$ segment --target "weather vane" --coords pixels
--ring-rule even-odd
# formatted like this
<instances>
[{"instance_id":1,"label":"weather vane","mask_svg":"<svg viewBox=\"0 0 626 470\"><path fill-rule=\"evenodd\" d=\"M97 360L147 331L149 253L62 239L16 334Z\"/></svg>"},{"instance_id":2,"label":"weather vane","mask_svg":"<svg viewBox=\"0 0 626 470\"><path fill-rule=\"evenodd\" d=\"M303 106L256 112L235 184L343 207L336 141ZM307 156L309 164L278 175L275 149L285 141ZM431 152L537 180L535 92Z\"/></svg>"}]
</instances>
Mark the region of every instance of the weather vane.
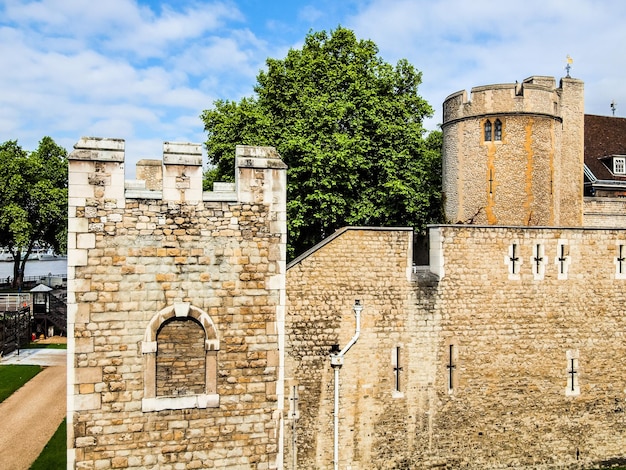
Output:
<instances>
[{"instance_id":1,"label":"weather vane","mask_svg":"<svg viewBox=\"0 0 626 470\"><path fill-rule=\"evenodd\" d=\"M567 73L566 78L571 78L570 75L571 64L573 63L573 59L571 58L569 54L566 56L566 60L567 64L565 67L565 69Z\"/></svg>"},{"instance_id":2,"label":"weather vane","mask_svg":"<svg viewBox=\"0 0 626 470\"><path fill-rule=\"evenodd\" d=\"M613 99L610 105L612 112L613 116L615 116L616 106L616 104L614 100Z\"/></svg>"}]
</instances>

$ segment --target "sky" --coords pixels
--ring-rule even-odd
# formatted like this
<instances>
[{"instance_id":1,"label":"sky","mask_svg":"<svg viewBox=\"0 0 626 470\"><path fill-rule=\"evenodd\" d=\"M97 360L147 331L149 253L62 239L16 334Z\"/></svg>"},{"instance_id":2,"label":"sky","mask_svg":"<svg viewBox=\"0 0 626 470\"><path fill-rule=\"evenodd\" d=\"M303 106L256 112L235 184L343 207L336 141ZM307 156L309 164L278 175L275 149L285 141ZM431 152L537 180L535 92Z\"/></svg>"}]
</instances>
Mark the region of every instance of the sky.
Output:
<instances>
[{"instance_id":1,"label":"sky","mask_svg":"<svg viewBox=\"0 0 626 470\"><path fill-rule=\"evenodd\" d=\"M263 69L267 58L283 59L290 48L299 48L310 31L331 31L340 25L353 30L359 39L371 39L378 45L380 58L393 64L404 57L423 74L419 93L436 110L424 125L431 131L442 122L442 102L452 93L477 86L520 81L532 75L554 76L557 81L566 74L567 55L573 59L570 75L585 82L585 113L612 115L611 102L616 103L615 116L626 117L626 26L626 3L622 0L272 0L261 1L147 0L0 0L0 142L15 140L26 150L35 150L42 136L49 136L70 151L82 135L126 139L126 177L134 175L134 162L141 158L161 158L163 141L204 142L206 137L200 115L218 99L237 101L252 94L258 72Z\"/></svg>"}]
</instances>

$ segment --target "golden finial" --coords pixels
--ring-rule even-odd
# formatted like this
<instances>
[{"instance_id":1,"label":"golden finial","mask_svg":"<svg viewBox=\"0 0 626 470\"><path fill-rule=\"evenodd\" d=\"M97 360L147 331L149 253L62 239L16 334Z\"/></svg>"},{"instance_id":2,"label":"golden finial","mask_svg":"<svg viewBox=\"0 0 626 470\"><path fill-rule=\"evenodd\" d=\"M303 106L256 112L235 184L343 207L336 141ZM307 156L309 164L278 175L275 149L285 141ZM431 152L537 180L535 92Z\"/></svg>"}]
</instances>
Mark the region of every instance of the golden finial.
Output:
<instances>
[{"instance_id":1,"label":"golden finial","mask_svg":"<svg viewBox=\"0 0 626 470\"><path fill-rule=\"evenodd\" d=\"M566 59L567 64L566 64L565 68L567 72L566 78L570 78L570 73L571 65L573 62L573 60L569 54L567 54Z\"/></svg>"}]
</instances>

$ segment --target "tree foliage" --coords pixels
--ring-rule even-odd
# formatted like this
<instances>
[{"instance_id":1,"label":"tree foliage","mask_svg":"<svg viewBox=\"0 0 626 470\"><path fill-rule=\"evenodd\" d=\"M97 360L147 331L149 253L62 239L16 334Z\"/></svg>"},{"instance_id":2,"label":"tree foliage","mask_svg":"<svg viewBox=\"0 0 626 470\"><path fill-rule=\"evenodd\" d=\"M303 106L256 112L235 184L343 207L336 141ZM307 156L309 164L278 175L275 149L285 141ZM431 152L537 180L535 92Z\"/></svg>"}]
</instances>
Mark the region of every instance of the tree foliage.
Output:
<instances>
[{"instance_id":1,"label":"tree foliage","mask_svg":"<svg viewBox=\"0 0 626 470\"><path fill-rule=\"evenodd\" d=\"M202 114L208 136L206 145L212 169L210 180L232 180L234 172L234 149L236 144L275 146L288 166L287 200L289 255L298 254L344 225L393 226L411 226L422 231L426 224L441 220L441 133L437 131L426 136L422 120L432 115L432 108L417 93L422 75L404 59L393 66L379 58L377 46L370 40L357 40L353 31L340 27L328 34L324 32L309 33L301 50L291 49L283 60L267 59L267 70L259 73L254 97L237 102L220 100Z\"/></svg>"},{"instance_id":2,"label":"tree foliage","mask_svg":"<svg viewBox=\"0 0 626 470\"><path fill-rule=\"evenodd\" d=\"M29 153L21 148L16 141L7 141L0 145L0 245L9 250L14 258L14 270L13 283L14 287L21 287L25 264L34 247L38 245L42 248L52 248L58 252L65 252L67 236L67 152L49 137L44 137L35 151Z\"/></svg>"}]
</instances>

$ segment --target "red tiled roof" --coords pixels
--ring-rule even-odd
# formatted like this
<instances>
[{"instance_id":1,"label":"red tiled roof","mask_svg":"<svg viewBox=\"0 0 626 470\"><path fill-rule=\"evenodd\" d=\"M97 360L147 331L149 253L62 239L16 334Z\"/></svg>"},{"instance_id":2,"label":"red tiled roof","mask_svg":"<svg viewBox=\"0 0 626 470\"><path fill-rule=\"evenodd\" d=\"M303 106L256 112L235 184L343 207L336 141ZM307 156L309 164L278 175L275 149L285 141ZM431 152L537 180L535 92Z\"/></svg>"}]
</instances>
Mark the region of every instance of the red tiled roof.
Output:
<instances>
[{"instance_id":1,"label":"red tiled roof","mask_svg":"<svg viewBox=\"0 0 626 470\"><path fill-rule=\"evenodd\" d=\"M609 116L587 115L584 116L584 162L598 180L613 180L626 181L626 177L622 176L614 176L610 170L602 163L601 158L612 155L626 155L626 118L618 118Z\"/></svg>"}]
</instances>

